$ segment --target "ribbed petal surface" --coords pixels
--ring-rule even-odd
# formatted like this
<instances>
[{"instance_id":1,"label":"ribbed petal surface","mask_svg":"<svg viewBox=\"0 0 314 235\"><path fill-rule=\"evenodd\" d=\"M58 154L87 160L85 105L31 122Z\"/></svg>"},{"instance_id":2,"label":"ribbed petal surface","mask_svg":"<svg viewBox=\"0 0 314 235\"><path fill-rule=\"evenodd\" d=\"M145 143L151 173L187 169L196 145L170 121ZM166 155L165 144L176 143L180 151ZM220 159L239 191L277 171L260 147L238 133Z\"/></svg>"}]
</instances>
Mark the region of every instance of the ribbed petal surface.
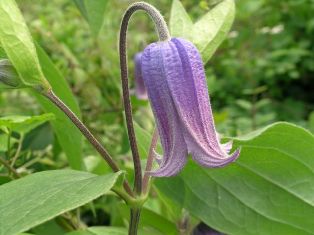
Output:
<instances>
[{"instance_id":1,"label":"ribbed petal surface","mask_svg":"<svg viewBox=\"0 0 314 235\"><path fill-rule=\"evenodd\" d=\"M169 49L169 43L164 42L160 43L154 43L148 46L144 51L142 57L142 73L145 85L147 89L149 98L157 124L158 131L163 149L163 157L159 163L160 167L157 171L151 172L151 175L160 177L165 176L171 176L177 174L182 169L186 162L187 156L187 148L181 131L182 127L171 97L166 80L168 75L165 71L164 60L162 51Z\"/></svg>"},{"instance_id":2,"label":"ribbed petal surface","mask_svg":"<svg viewBox=\"0 0 314 235\"><path fill-rule=\"evenodd\" d=\"M229 155L232 146L232 142L221 144L217 133L215 129L205 76L202 60L197 50L193 44L183 39L174 38L169 41L150 44L144 51L142 58L142 73L157 124L164 152L164 156L160 162L160 168L151 174L157 176L168 176L173 175L179 172L186 162L187 153L191 153L194 160L200 164L207 167L221 167L233 161L239 156L240 150L236 150L233 154Z\"/></svg>"},{"instance_id":3,"label":"ribbed petal surface","mask_svg":"<svg viewBox=\"0 0 314 235\"><path fill-rule=\"evenodd\" d=\"M208 167L221 167L235 160L239 155L239 150L236 150L230 157L227 150L231 150L230 144L224 146L219 143L219 139L215 129L208 91L203 64L199 52L193 44L183 39L173 38L171 41L171 47L173 48L172 59L177 60L176 69L175 68L176 74L169 76L167 80L169 89L181 121L184 126L184 138L188 148L188 152L192 154L193 159L202 165ZM165 63L167 67L170 64Z\"/></svg>"},{"instance_id":4,"label":"ribbed petal surface","mask_svg":"<svg viewBox=\"0 0 314 235\"><path fill-rule=\"evenodd\" d=\"M143 100L147 100L148 98L146 87L145 87L142 75L141 61L142 53L137 53L134 58L135 66L135 87L135 94L138 99Z\"/></svg>"}]
</instances>

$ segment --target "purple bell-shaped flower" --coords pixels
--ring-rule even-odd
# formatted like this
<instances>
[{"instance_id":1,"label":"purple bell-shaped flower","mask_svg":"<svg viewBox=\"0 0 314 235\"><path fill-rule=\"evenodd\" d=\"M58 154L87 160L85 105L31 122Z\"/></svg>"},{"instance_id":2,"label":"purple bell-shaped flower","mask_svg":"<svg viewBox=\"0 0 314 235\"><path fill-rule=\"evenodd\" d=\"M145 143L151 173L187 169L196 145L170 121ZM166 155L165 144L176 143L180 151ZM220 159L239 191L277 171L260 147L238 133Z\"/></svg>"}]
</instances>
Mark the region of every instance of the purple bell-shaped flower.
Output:
<instances>
[{"instance_id":1,"label":"purple bell-shaped flower","mask_svg":"<svg viewBox=\"0 0 314 235\"><path fill-rule=\"evenodd\" d=\"M155 154L160 167L150 175L160 177L171 176L177 174L183 167L186 163L188 154L191 154L193 159L198 163L206 167L214 168L224 166L234 161L240 155L240 148L230 154L232 143L220 144L220 139L215 129L202 59L196 47L189 41L179 38L172 38L171 40L154 43L147 46L143 52L141 59L141 63L142 75L155 118L163 150L163 158Z\"/></svg>"}]
</instances>

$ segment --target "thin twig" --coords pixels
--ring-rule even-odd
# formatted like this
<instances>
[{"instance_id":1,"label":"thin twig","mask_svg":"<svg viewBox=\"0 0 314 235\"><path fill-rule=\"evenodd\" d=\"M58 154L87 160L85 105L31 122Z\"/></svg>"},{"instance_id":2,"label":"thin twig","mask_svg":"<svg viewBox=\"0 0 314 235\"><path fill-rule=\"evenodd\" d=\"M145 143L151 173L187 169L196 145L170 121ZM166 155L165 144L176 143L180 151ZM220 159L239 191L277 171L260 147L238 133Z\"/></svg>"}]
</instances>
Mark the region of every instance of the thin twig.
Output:
<instances>
[{"instance_id":1,"label":"thin twig","mask_svg":"<svg viewBox=\"0 0 314 235\"><path fill-rule=\"evenodd\" d=\"M21 151L24 138L24 136L22 133L21 136L19 140L18 146L15 154L11 162L11 167L13 167L16 161L19 156Z\"/></svg>"},{"instance_id":2,"label":"thin twig","mask_svg":"<svg viewBox=\"0 0 314 235\"><path fill-rule=\"evenodd\" d=\"M69 107L61 101L59 97L51 90L50 90L44 94L47 98L57 106L60 110L66 114L73 123L81 132L86 138L94 147L103 158L108 164L114 172L118 172L120 170L118 166L114 161L108 152L100 143L89 130ZM127 181L124 181L124 186L127 192L131 195L133 195L132 191Z\"/></svg>"},{"instance_id":3,"label":"thin twig","mask_svg":"<svg viewBox=\"0 0 314 235\"><path fill-rule=\"evenodd\" d=\"M144 175L143 180L143 193L144 195L147 193L150 176L149 173L151 170L153 165L154 155L154 151L155 151L158 140L158 133L157 129L154 129L154 130L150 146L149 153L147 159L147 161Z\"/></svg>"},{"instance_id":4,"label":"thin twig","mask_svg":"<svg viewBox=\"0 0 314 235\"><path fill-rule=\"evenodd\" d=\"M20 178L20 176L16 170L12 167L11 166L7 161L0 157L0 163L4 165L9 171L10 172L16 177L14 178Z\"/></svg>"}]
</instances>

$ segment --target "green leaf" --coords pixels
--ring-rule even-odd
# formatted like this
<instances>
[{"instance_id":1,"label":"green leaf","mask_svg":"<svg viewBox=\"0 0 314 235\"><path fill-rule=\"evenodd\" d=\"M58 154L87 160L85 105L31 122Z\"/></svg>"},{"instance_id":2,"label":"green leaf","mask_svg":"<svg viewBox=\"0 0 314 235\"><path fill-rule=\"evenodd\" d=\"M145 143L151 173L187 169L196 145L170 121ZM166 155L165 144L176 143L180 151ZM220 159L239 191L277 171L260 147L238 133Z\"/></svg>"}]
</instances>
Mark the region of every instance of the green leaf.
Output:
<instances>
[{"instance_id":1,"label":"green leaf","mask_svg":"<svg viewBox=\"0 0 314 235\"><path fill-rule=\"evenodd\" d=\"M90 227L83 231L76 231L65 234L67 235L124 235L128 234L128 232L127 228L117 227L110 227L101 226L97 227ZM145 235L163 235L160 233L146 228L144 229L139 229L138 234Z\"/></svg>"},{"instance_id":2,"label":"green leaf","mask_svg":"<svg viewBox=\"0 0 314 235\"><path fill-rule=\"evenodd\" d=\"M41 105L45 112L50 112L55 115L56 119L51 122L55 133L61 146L66 154L68 160L71 167L78 170L83 168L82 151L82 136L80 132L68 118L68 117L44 97L41 96L34 92L34 94ZM36 45L39 59L41 66L46 77L50 83L55 94L57 94L63 102L67 104L76 115L80 117L80 109L73 95L71 90L66 81L60 73L56 68L42 48L38 45Z\"/></svg>"},{"instance_id":3,"label":"green leaf","mask_svg":"<svg viewBox=\"0 0 314 235\"><path fill-rule=\"evenodd\" d=\"M11 116L1 117L0 120L0 127L6 127L13 131L20 133L25 134L40 125L46 122L47 121L52 120L54 119L54 115L50 113L46 113L48 114L44 114L37 116Z\"/></svg>"},{"instance_id":4,"label":"green leaf","mask_svg":"<svg viewBox=\"0 0 314 235\"><path fill-rule=\"evenodd\" d=\"M182 5L178 0L174 0L172 6L171 14L170 23L169 23L172 36L179 37L183 37L193 42L199 50L202 56L204 63L208 61L214 53L218 47L226 37L231 27L234 20L235 12L235 7L234 0L224 0L219 3L206 14L198 21L193 25L190 19Z\"/></svg>"},{"instance_id":5,"label":"green leaf","mask_svg":"<svg viewBox=\"0 0 314 235\"><path fill-rule=\"evenodd\" d=\"M33 87L40 90L47 90L51 87L45 78L40 66L35 47L32 38L21 13L15 1L13 0L0 0L0 42L6 54L17 71L24 85Z\"/></svg>"},{"instance_id":6,"label":"green leaf","mask_svg":"<svg viewBox=\"0 0 314 235\"><path fill-rule=\"evenodd\" d=\"M90 232L85 230L86 231L75 231L68 233L65 234L67 235L96 235Z\"/></svg>"},{"instance_id":7,"label":"green leaf","mask_svg":"<svg viewBox=\"0 0 314 235\"><path fill-rule=\"evenodd\" d=\"M106 0L74 0L74 1L81 13L87 21L89 23L92 33L96 36L98 35L100 30L102 27L104 22L105 12L108 1Z\"/></svg>"},{"instance_id":8,"label":"green leaf","mask_svg":"<svg viewBox=\"0 0 314 235\"><path fill-rule=\"evenodd\" d=\"M7 58L6 54L3 48L2 47L0 42L0 59L4 59ZM1 42L1 41L0 41Z\"/></svg>"},{"instance_id":9,"label":"green leaf","mask_svg":"<svg viewBox=\"0 0 314 235\"><path fill-rule=\"evenodd\" d=\"M37 235L56 235L56 234L60 235L64 235L66 230L59 226L59 224L55 221L57 220L50 220L48 221L33 228L32 227L32 232L36 234Z\"/></svg>"},{"instance_id":10,"label":"green leaf","mask_svg":"<svg viewBox=\"0 0 314 235\"><path fill-rule=\"evenodd\" d=\"M148 155L150 145L152 137L150 133L145 130L141 127L135 121L134 126L134 128L138 144L138 146L139 154L142 159L146 159Z\"/></svg>"},{"instance_id":11,"label":"green leaf","mask_svg":"<svg viewBox=\"0 0 314 235\"><path fill-rule=\"evenodd\" d=\"M309 128L312 132L313 134L314 132L314 111L312 111L309 116Z\"/></svg>"},{"instance_id":12,"label":"green leaf","mask_svg":"<svg viewBox=\"0 0 314 235\"><path fill-rule=\"evenodd\" d=\"M4 152L7 151L8 143L8 135L6 134L0 134L0 152Z\"/></svg>"},{"instance_id":13,"label":"green leaf","mask_svg":"<svg viewBox=\"0 0 314 235\"><path fill-rule=\"evenodd\" d=\"M113 187L121 172L100 176L95 175L90 173L71 170L55 170L36 173L0 186L0 235L13 235L27 230L35 226L51 219L65 212L83 205L108 192Z\"/></svg>"},{"instance_id":14,"label":"green leaf","mask_svg":"<svg viewBox=\"0 0 314 235\"><path fill-rule=\"evenodd\" d=\"M233 23L235 14L235 7L234 0L224 0L218 4L212 9L204 16L200 20L195 23L193 31L193 41L200 51L205 64L209 60L214 53L218 47L226 37Z\"/></svg>"},{"instance_id":15,"label":"green leaf","mask_svg":"<svg viewBox=\"0 0 314 235\"><path fill-rule=\"evenodd\" d=\"M67 235L123 235L127 234L127 230L126 228L114 227L106 227L102 226L104 227L89 227L87 230L83 231L76 231L65 234Z\"/></svg>"},{"instance_id":16,"label":"green leaf","mask_svg":"<svg viewBox=\"0 0 314 235\"><path fill-rule=\"evenodd\" d=\"M0 176L0 185L7 183L11 181L11 178L7 176Z\"/></svg>"},{"instance_id":17,"label":"green leaf","mask_svg":"<svg viewBox=\"0 0 314 235\"><path fill-rule=\"evenodd\" d=\"M148 157L149 149L151 144L152 138L152 134L150 133L146 130L141 127L138 123L134 122L134 127L137 140L138 144L138 148L140 156L142 159L146 159ZM162 147L160 142L159 140L156 147L158 153L162 151Z\"/></svg>"},{"instance_id":18,"label":"green leaf","mask_svg":"<svg viewBox=\"0 0 314 235\"><path fill-rule=\"evenodd\" d=\"M72 231L74 232L66 233L66 235L96 235L88 231Z\"/></svg>"},{"instance_id":19,"label":"green leaf","mask_svg":"<svg viewBox=\"0 0 314 235\"><path fill-rule=\"evenodd\" d=\"M169 26L171 31L171 35L174 36L178 37L183 36L187 38L185 39L193 40L193 34L191 34L191 30L193 30L193 23L183 6L181 2L178 0L173 0L171 10Z\"/></svg>"},{"instance_id":20,"label":"green leaf","mask_svg":"<svg viewBox=\"0 0 314 235\"><path fill-rule=\"evenodd\" d=\"M236 162L224 168L218 169L206 169L190 162L183 172L177 177L166 179L160 179L156 181L160 191L166 195L178 204L187 209L194 215L212 227L222 232L238 235L273 234L314 234L314 225L313 221L314 211L314 159L313 155L314 149L314 136L304 129L288 123L276 123L243 138L235 139L235 147L242 146L241 155Z\"/></svg>"},{"instance_id":21,"label":"green leaf","mask_svg":"<svg viewBox=\"0 0 314 235\"><path fill-rule=\"evenodd\" d=\"M92 234L97 235L123 235L127 234L127 230L126 228L112 227L91 227L87 230L90 231Z\"/></svg>"}]
</instances>

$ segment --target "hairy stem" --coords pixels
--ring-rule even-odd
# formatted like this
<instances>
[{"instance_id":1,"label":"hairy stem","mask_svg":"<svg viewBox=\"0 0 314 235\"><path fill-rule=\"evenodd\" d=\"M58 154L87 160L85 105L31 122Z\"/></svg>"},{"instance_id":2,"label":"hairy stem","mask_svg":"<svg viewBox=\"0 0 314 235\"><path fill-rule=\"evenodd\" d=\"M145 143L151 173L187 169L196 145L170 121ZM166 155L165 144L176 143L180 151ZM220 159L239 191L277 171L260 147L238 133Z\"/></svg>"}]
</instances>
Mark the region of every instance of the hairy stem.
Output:
<instances>
[{"instance_id":1,"label":"hairy stem","mask_svg":"<svg viewBox=\"0 0 314 235\"><path fill-rule=\"evenodd\" d=\"M138 2L131 5L126 11L123 17L120 29L119 47L120 59L121 78L123 94L123 100L126 118L129 140L132 152L134 167L135 176L134 185L134 190L139 196L142 192L142 175L140 159L137 146L133 123L132 112L132 108L129 95L128 73L127 56L127 35L128 23L133 13L139 10L143 10L151 17L155 24L160 40L164 41L170 39L170 35L165 21L157 9L150 5L146 3L142 2Z\"/></svg>"},{"instance_id":2,"label":"hairy stem","mask_svg":"<svg viewBox=\"0 0 314 235\"><path fill-rule=\"evenodd\" d=\"M147 159L147 160L144 177L143 178L143 193L144 195L147 194L148 190L149 178L150 180L149 172L151 171L153 163L154 157L154 151L156 148L157 143L158 139L158 132L156 128L153 133L153 134L150 146L149 153Z\"/></svg>"},{"instance_id":3,"label":"hairy stem","mask_svg":"<svg viewBox=\"0 0 314 235\"><path fill-rule=\"evenodd\" d=\"M59 97L51 90L48 91L48 92L44 94L48 99L58 107L61 111L65 113L74 124L81 132L86 138L93 146L108 164L114 172L118 172L120 170L118 166L113 160L109 153L108 152L100 143L89 130L69 107L61 101ZM133 195L132 191L129 185L125 180L124 182L124 187L125 189L129 194Z\"/></svg>"}]
</instances>

